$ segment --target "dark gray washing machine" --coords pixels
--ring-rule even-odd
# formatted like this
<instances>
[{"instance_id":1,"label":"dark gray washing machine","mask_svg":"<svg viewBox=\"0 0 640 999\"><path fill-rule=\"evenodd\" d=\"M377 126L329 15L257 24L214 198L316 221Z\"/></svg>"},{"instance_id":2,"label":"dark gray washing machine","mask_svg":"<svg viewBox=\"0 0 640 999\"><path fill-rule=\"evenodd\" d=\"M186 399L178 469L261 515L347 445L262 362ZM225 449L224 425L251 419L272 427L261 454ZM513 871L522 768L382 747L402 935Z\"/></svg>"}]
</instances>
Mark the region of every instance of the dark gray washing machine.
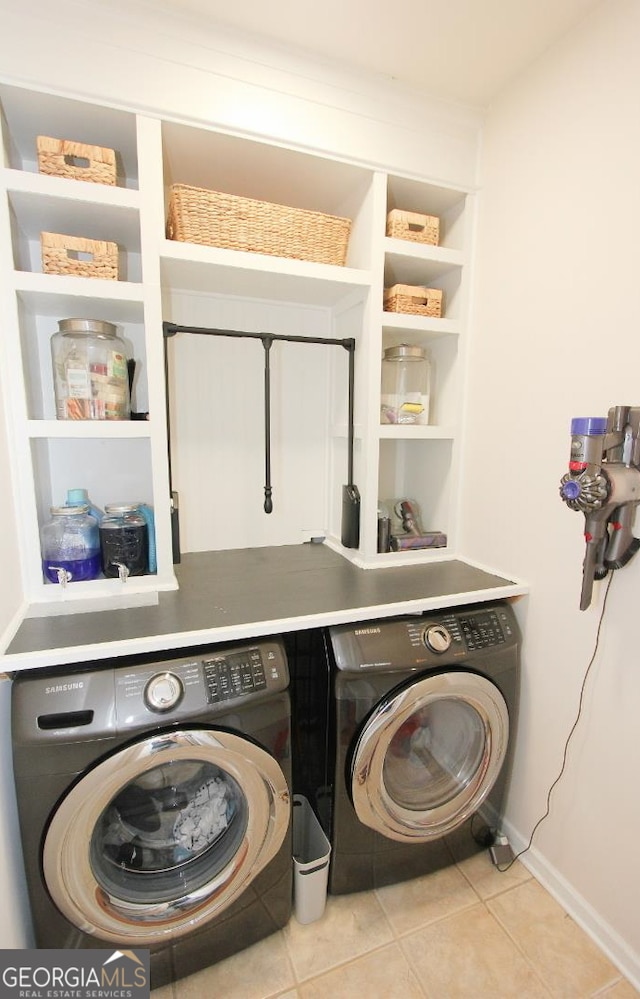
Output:
<instances>
[{"instance_id":1,"label":"dark gray washing machine","mask_svg":"<svg viewBox=\"0 0 640 999\"><path fill-rule=\"evenodd\" d=\"M77 670L18 673L13 683L12 726L14 769L25 866L38 948L149 947L151 954L151 984L153 988L201 969L265 937L288 923L292 902L290 714L288 662L280 639L189 651L177 658L118 660L117 665L94 663Z\"/></svg>"},{"instance_id":2,"label":"dark gray washing machine","mask_svg":"<svg viewBox=\"0 0 640 999\"><path fill-rule=\"evenodd\" d=\"M499 828L513 754L519 690L520 634L512 608L506 603L490 603L414 616L329 628L329 643L332 662L332 690L329 750L333 755L328 768L332 781L330 893L339 894L374 888L426 874L451 864L489 845L491 830Z\"/></svg>"}]
</instances>

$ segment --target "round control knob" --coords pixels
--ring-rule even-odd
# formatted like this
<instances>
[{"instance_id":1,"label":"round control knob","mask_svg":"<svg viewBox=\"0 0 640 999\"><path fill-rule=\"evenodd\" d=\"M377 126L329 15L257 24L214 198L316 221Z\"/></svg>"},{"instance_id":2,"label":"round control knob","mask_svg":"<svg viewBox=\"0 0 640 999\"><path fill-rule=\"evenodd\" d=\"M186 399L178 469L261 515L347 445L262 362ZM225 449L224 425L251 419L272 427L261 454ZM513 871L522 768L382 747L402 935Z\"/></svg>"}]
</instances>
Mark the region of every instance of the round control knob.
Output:
<instances>
[{"instance_id":1,"label":"round control knob","mask_svg":"<svg viewBox=\"0 0 640 999\"><path fill-rule=\"evenodd\" d=\"M169 710L177 705L182 698L184 691L183 685L179 677L170 672L157 673L148 681L144 693L144 699L147 706L151 711L162 712Z\"/></svg>"},{"instance_id":2,"label":"round control knob","mask_svg":"<svg viewBox=\"0 0 640 999\"><path fill-rule=\"evenodd\" d=\"M439 654L446 652L450 647L452 640L451 635L446 627L442 625L433 625L426 629L424 635L424 642L427 648L433 652Z\"/></svg>"}]
</instances>

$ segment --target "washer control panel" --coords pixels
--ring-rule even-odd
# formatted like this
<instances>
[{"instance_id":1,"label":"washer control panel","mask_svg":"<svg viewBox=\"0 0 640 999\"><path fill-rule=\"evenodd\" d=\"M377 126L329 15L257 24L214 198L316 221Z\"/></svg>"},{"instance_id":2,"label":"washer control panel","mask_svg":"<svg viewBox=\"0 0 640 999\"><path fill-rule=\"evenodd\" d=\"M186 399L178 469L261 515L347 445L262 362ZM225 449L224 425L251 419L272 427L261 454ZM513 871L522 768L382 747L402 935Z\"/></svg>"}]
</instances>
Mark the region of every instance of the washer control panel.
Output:
<instances>
[{"instance_id":1,"label":"washer control panel","mask_svg":"<svg viewBox=\"0 0 640 999\"><path fill-rule=\"evenodd\" d=\"M257 697L286 690L289 684L289 673L284 647L279 640L264 640L251 645L203 650L196 658L182 657L118 668L114 672L118 727L131 728L150 721L150 715L162 716L165 723L205 714L210 715L212 710L241 707L243 703Z\"/></svg>"},{"instance_id":2,"label":"washer control panel","mask_svg":"<svg viewBox=\"0 0 640 999\"><path fill-rule=\"evenodd\" d=\"M290 679L286 652L281 638L264 638L253 642L203 647L180 656L132 657L116 661L118 665L99 663L62 673L58 670L22 671L13 682L13 742L49 745L72 741L88 741L187 721L206 722L241 709L245 703L279 694L288 690Z\"/></svg>"},{"instance_id":3,"label":"washer control panel","mask_svg":"<svg viewBox=\"0 0 640 999\"><path fill-rule=\"evenodd\" d=\"M263 652L258 646L240 652L204 660L204 669L209 701L212 703L239 697L243 694L267 689L267 676L265 670L275 663L275 656L273 651L267 653L268 666L266 667Z\"/></svg>"},{"instance_id":4,"label":"washer control panel","mask_svg":"<svg viewBox=\"0 0 640 999\"><path fill-rule=\"evenodd\" d=\"M354 625L337 626L330 629L331 641L337 667L342 670L362 670L408 668L421 668L468 658L475 653L516 645L521 639L515 615L509 603L496 603L470 606L427 613L413 617L393 618Z\"/></svg>"}]
</instances>

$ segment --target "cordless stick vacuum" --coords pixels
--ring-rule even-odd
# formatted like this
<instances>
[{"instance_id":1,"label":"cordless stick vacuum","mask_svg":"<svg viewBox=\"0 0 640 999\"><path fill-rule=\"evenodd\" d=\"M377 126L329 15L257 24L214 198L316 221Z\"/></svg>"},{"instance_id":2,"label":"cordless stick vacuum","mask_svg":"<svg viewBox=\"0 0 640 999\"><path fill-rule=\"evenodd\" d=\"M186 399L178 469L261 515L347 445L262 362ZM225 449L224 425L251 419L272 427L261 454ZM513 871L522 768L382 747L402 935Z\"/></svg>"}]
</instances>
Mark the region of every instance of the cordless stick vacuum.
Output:
<instances>
[{"instance_id":1,"label":"cordless stick vacuum","mask_svg":"<svg viewBox=\"0 0 640 999\"><path fill-rule=\"evenodd\" d=\"M584 514L586 548L584 561L580 609L585 611L590 605L594 580L604 579L609 571L624 567L640 547L640 540L632 534L637 505L640 501L640 407L617 406L611 408L606 419L598 417L572 419L569 470L561 479L560 496L570 508Z\"/></svg>"}]
</instances>

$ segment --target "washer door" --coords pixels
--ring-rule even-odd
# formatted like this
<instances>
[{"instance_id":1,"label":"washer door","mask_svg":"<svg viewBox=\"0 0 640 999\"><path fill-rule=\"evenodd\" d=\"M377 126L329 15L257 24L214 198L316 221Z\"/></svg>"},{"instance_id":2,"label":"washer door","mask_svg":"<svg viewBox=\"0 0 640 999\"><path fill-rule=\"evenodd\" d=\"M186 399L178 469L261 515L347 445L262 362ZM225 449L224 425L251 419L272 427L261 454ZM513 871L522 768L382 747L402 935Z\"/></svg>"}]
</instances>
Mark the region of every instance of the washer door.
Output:
<instances>
[{"instance_id":1,"label":"washer door","mask_svg":"<svg viewBox=\"0 0 640 999\"><path fill-rule=\"evenodd\" d=\"M377 706L365 724L355 744L350 771L351 797L359 820L390 839L411 842L429 841L453 830L477 809L495 783L507 751L509 728L507 705L498 688L482 676L465 672L449 672L426 677L389 694Z\"/></svg>"},{"instance_id":2,"label":"washer door","mask_svg":"<svg viewBox=\"0 0 640 999\"><path fill-rule=\"evenodd\" d=\"M43 848L43 873L48 890L59 909L79 929L109 941L144 946L169 941L191 931L224 911L277 853L284 840L290 822L290 797L286 778L276 761L264 750L238 735L220 731L184 729L161 733L121 749L83 776L65 797L52 817Z\"/></svg>"}]
</instances>

